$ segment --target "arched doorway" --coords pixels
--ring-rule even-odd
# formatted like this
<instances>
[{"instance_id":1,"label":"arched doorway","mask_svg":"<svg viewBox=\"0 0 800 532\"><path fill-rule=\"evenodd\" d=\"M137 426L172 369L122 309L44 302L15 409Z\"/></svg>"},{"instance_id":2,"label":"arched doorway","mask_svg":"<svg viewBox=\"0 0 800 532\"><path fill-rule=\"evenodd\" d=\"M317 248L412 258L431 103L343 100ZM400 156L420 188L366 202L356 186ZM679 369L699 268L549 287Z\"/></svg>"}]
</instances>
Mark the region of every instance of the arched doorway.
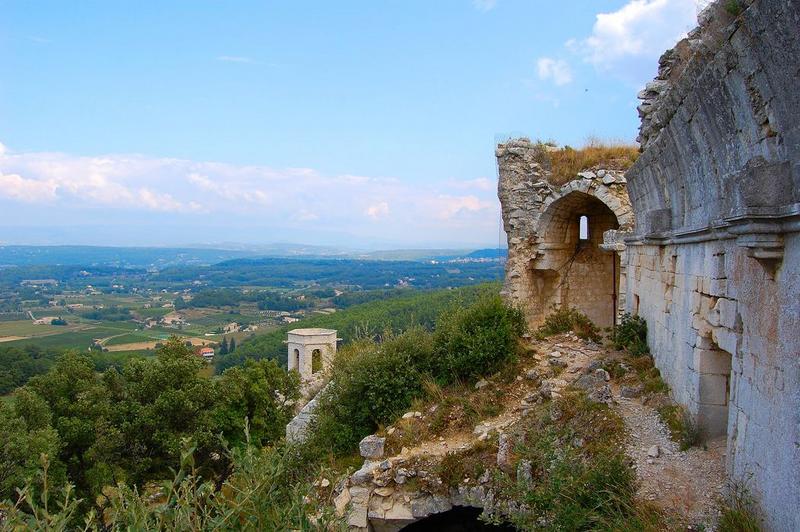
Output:
<instances>
[{"instance_id":1,"label":"arched doorway","mask_svg":"<svg viewBox=\"0 0 800 532\"><path fill-rule=\"evenodd\" d=\"M300 370L300 353L299 349L294 349L293 352L293 360L294 364L292 369L294 369L299 372Z\"/></svg>"},{"instance_id":2,"label":"arched doorway","mask_svg":"<svg viewBox=\"0 0 800 532\"><path fill-rule=\"evenodd\" d=\"M322 363L322 354L320 349L314 349L312 352L312 374L321 371L323 366Z\"/></svg>"},{"instance_id":3,"label":"arched doorway","mask_svg":"<svg viewBox=\"0 0 800 532\"><path fill-rule=\"evenodd\" d=\"M584 312L598 327L611 327L616 319L618 305L620 262L617 253L602 250L603 236L606 231L619 229L620 225L616 215L604 202L592 195L578 191L573 191L553 202L542 215L539 222L538 256L531 261L529 276L533 305L539 309L534 314L543 318L554 308L572 307Z\"/></svg>"}]
</instances>

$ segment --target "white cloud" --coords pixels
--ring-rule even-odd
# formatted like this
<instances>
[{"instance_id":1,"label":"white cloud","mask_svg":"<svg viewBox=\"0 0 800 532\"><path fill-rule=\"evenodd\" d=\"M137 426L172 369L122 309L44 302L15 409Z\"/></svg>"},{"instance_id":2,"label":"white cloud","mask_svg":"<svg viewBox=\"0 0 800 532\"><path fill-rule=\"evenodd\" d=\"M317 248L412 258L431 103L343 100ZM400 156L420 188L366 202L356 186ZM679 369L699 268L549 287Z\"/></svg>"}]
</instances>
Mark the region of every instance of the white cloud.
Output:
<instances>
[{"instance_id":1,"label":"white cloud","mask_svg":"<svg viewBox=\"0 0 800 532\"><path fill-rule=\"evenodd\" d=\"M615 12L598 14L590 36L584 39L573 39L567 42L567 47L583 56L585 60L601 70L614 73L639 85L654 75L657 58L667 49L671 47L691 29L696 25L696 17L702 0L631 0Z\"/></svg>"},{"instance_id":2,"label":"white cloud","mask_svg":"<svg viewBox=\"0 0 800 532\"><path fill-rule=\"evenodd\" d=\"M429 180L425 182L410 182L391 177L346 174L328 175L312 168L280 168L122 154L87 157L45 152L35 153L5 152L0 158L0 208L23 206L33 219L58 210L67 219L75 215L102 225L125 216L144 221L158 218L168 225L174 223L220 224L252 230L260 226L265 234L282 234L288 229L316 234L322 231L357 234L366 238L395 239L409 242L444 241L478 242L492 240L496 234L499 215L494 179L485 178Z\"/></svg>"},{"instance_id":3,"label":"white cloud","mask_svg":"<svg viewBox=\"0 0 800 532\"><path fill-rule=\"evenodd\" d=\"M559 60L546 57L542 57L537 62L537 72L540 79L552 81L556 86L563 86L569 84L573 79L571 68L567 62L563 60Z\"/></svg>"},{"instance_id":4,"label":"white cloud","mask_svg":"<svg viewBox=\"0 0 800 532\"><path fill-rule=\"evenodd\" d=\"M463 214L492 209L493 203L488 201L482 200L473 195L463 196L439 195L433 202L436 207L435 211L437 218L444 220L448 220Z\"/></svg>"},{"instance_id":5,"label":"white cloud","mask_svg":"<svg viewBox=\"0 0 800 532\"><path fill-rule=\"evenodd\" d=\"M475 9L486 12L491 10L495 8L498 0L473 0L472 3Z\"/></svg>"},{"instance_id":6,"label":"white cloud","mask_svg":"<svg viewBox=\"0 0 800 532\"><path fill-rule=\"evenodd\" d=\"M3 197L28 203L33 203L51 201L55 199L57 186L53 181L49 180L42 181L38 180L26 179L16 174L4 174L0 171L0 197Z\"/></svg>"},{"instance_id":7,"label":"white cloud","mask_svg":"<svg viewBox=\"0 0 800 532\"><path fill-rule=\"evenodd\" d=\"M368 206L364 213L369 217L375 220L388 216L389 212L389 204L384 201Z\"/></svg>"},{"instance_id":8,"label":"white cloud","mask_svg":"<svg viewBox=\"0 0 800 532\"><path fill-rule=\"evenodd\" d=\"M252 187L250 183L225 180L214 181L207 176L196 173L190 173L187 177L188 181L203 190L211 192L222 198L229 200L266 205L270 204L270 197L268 192L262 189Z\"/></svg>"},{"instance_id":9,"label":"white cloud","mask_svg":"<svg viewBox=\"0 0 800 532\"><path fill-rule=\"evenodd\" d=\"M7 151L7 147L2 143L0 143L0 157L2 157Z\"/></svg>"}]
</instances>

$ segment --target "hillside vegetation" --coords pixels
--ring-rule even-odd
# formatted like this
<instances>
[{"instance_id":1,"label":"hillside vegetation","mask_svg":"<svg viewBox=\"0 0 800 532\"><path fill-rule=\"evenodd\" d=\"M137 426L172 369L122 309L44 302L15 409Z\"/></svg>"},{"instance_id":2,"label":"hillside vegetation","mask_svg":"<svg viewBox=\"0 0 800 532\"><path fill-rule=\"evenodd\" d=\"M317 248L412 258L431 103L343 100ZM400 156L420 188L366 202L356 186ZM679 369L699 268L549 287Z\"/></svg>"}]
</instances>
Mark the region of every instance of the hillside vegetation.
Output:
<instances>
[{"instance_id":1,"label":"hillside vegetation","mask_svg":"<svg viewBox=\"0 0 800 532\"><path fill-rule=\"evenodd\" d=\"M86 520L95 528L99 515L112 516L114 530L134 526L178 528L201 513L212 522L231 522L231 512L253 511L254 529L301 528L306 516L314 513L298 498L307 480L326 464L332 449L339 457L353 451L352 445L385 420L390 420L423 391L422 381L432 378L444 383L467 378L497 366L514 353L514 346L523 326L520 312L507 308L496 294L496 284L459 290L425 293L358 306L330 318L356 336L361 322L373 323L379 340L361 339L345 349L334 370L343 382L335 389L341 406L317 422L319 437L299 452L282 450L282 437L298 392L297 376L279 367L274 360L249 361L212 379L198 371L203 363L178 339L169 340L151 359L131 359L120 372L113 368L98 374L90 357L70 352L60 357L46 373L34 377L0 408L0 499L5 498L10 522L22 527L67 530ZM180 470L165 495L171 506L183 498L180 512L152 506L151 489ZM243 490L232 497L216 497L217 488L224 485ZM56 496L63 506L62 512L41 506ZM348 381L344 375L356 371Z\"/></svg>"},{"instance_id":2,"label":"hillside vegetation","mask_svg":"<svg viewBox=\"0 0 800 532\"><path fill-rule=\"evenodd\" d=\"M377 338L389 333L397 333L418 325L427 330L432 329L439 315L452 306L467 306L490 294L496 294L500 288L498 283L488 283L456 289L418 292L389 291L389 298L356 305L332 314L315 316L298 323L281 327L269 333L247 340L238 347L234 353L219 357L216 369L221 372L227 368L242 364L246 359L274 359L285 367L287 356L284 341L289 330L301 327L316 327L336 329L339 335L346 343L358 338Z\"/></svg>"}]
</instances>

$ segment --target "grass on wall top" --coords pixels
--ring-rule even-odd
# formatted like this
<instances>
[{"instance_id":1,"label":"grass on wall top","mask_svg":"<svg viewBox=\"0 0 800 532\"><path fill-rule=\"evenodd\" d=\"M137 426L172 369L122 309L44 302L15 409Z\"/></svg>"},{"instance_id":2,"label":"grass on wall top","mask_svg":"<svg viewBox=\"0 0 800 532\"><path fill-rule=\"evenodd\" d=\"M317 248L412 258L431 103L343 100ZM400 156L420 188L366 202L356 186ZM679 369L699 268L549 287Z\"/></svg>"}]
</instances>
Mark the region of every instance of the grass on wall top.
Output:
<instances>
[{"instance_id":1,"label":"grass on wall top","mask_svg":"<svg viewBox=\"0 0 800 532\"><path fill-rule=\"evenodd\" d=\"M639 153L639 146L617 143L608 143L590 139L585 146L577 149L567 146L556 149L550 148L543 150L546 158L550 164L551 175L548 181L552 184L559 186L576 179L579 172L597 168L625 171L631 167L638 157Z\"/></svg>"}]
</instances>

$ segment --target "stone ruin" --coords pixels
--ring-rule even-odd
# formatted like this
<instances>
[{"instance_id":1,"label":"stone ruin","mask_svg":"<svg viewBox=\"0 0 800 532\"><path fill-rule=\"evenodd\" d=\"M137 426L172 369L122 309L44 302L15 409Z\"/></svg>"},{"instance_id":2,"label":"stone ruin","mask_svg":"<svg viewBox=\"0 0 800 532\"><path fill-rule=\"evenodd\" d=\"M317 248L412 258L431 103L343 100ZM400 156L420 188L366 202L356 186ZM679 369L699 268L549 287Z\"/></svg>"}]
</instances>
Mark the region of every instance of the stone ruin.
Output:
<instances>
[{"instance_id":1,"label":"stone ruin","mask_svg":"<svg viewBox=\"0 0 800 532\"><path fill-rule=\"evenodd\" d=\"M633 229L634 217L625 186L626 180L621 169L614 167L586 169L564 185L553 184L548 157L549 146L524 139L515 139L499 145L496 151L499 173L498 193L503 209L503 221L509 247L504 294L507 299L524 310L531 327L538 327L553 308L569 307L578 309L600 326L606 327L614 324L625 305L625 295L620 290L626 280L625 247L620 236Z\"/></svg>"},{"instance_id":2,"label":"stone ruin","mask_svg":"<svg viewBox=\"0 0 800 532\"><path fill-rule=\"evenodd\" d=\"M295 329L288 332L287 346L288 352L288 371L298 371L302 380L307 381L315 375L329 369L337 350L337 330L314 328L305 328L303 329Z\"/></svg>"},{"instance_id":3,"label":"stone ruin","mask_svg":"<svg viewBox=\"0 0 800 532\"><path fill-rule=\"evenodd\" d=\"M552 306L575 306L602 326L612 321L610 261L600 250L614 248L619 260L619 307L647 320L649 348L676 400L687 408L706 438L726 439L728 476L746 485L760 506L768 530L800 530L800 203L800 3L796 0L740 0L741 13L716 0L699 15L699 26L660 59L658 77L641 92L640 157L624 177L585 173L560 188L549 183L541 152L527 140L510 141L498 147L499 192L509 247L505 292L508 300L524 308L532 325L540 323ZM581 256L575 243L579 218L585 215L599 226L589 232L592 250L584 256L586 264L564 270L565 258ZM630 231L621 238L599 240L600 231Z\"/></svg>"},{"instance_id":4,"label":"stone ruin","mask_svg":"<svg viewBox=\"0 0 800 532\"><path fill-rule=\"evenodd\" d=\"M288 352L288 371L299 371L301 382L301 401L296 405L298 409L295 416L286 427L286 440L290 443L298 443L304 440L308 428L318 404L317 398L323 388L328 371L332 364L337 350L337 331L331 329L309 328L289 330L286 343Z\"/></svg>"}]
</instances>

